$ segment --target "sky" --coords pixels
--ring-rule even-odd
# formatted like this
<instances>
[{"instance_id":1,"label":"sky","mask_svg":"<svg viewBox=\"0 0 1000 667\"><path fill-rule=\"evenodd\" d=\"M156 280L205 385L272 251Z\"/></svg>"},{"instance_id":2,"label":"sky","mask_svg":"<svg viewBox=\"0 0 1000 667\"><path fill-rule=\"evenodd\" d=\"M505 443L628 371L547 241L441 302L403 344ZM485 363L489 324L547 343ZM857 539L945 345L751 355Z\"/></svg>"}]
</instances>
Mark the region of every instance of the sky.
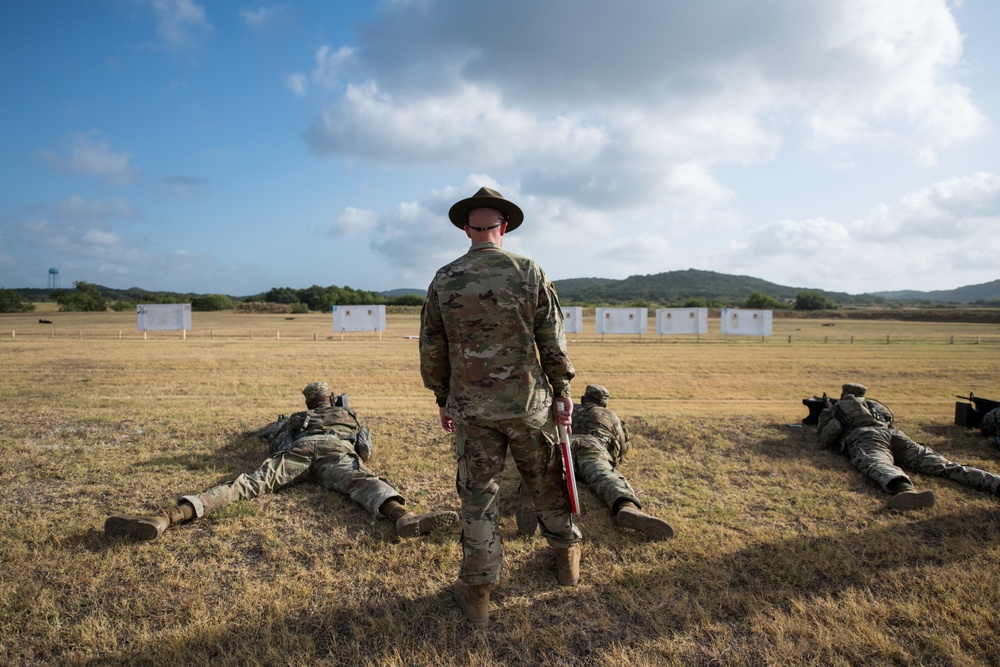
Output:
<instances>
[{"instance_id":1,"label":"sky","mask_svg":"<svg viewBox=\"0 0 1000 667\"><path fill-rule=\"evenodd\" d=\"M470 240L447 220L449 206L488 185L525 210L525 224L504 238L504 248L537 260L551 279L610 278L691 269L746 275L788 286L853 293L893 290L943 290L1000 279L1000 4L993 0L711 0L696 3L643 0L408 0L294 1L264 4L194 0L13 0L0 6L0 287L47 287L53 267L63 288L81 280L111 287L246 296L276 287L343 286L367 290L426 289L436 269L465 252Z\"/></svg>"}]
</instances>

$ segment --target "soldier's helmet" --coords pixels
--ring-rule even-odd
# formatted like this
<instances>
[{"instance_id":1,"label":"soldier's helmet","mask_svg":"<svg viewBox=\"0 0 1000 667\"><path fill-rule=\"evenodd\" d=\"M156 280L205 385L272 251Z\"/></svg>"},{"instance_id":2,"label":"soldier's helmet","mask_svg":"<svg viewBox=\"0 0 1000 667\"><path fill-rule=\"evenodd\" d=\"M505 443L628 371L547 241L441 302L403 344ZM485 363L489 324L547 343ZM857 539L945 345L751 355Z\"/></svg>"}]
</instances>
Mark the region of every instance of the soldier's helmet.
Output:
<instances>
[{"instance_id":1,"label":"soldier's helmet","mask_svg":"<svg viewBox=\"0 0 1000 667\"><path fill-rule=\"evenodd\" d=\"M842 391L841 398L849 394L853 395L856 398L865 398L868 389L863 385L856 383L847 383L842 386Z\"/></svg>"},{"instance_id":2,"label":"soldier's helmet","mask_svg":"<svg viewBox=\"0 0 1000 667\"><path fill-rule=\"evenodd\" d=\"M606 408L608 399L610 398L610 393L604 386L596 384L592 384L587 386L581 401L593 403Z\"/></svg>"},{"instance_id":3,"label":"soldier's helmet","mask_svg":"<svg viewBox=\"0 0 1000 667\"><path fill-rule=\"evenodd\" d=\"M326 382L320 381L308 384L302 391L307 404L312 402L316 399L330 395L329 385Z\"/></svg>"}]
</instances>

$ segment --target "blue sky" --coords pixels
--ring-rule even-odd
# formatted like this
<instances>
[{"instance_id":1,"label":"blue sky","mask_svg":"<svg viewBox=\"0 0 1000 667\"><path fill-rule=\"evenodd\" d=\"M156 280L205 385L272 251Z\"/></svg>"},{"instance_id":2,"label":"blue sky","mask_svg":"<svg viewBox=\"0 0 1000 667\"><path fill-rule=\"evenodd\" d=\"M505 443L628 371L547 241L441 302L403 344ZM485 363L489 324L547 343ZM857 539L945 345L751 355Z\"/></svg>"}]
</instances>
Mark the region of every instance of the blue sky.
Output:
<instances>
[{"instance_id":1,"label":"blue sky","mask_svg":"<svg viewBox=\"0 0 1000 667\"><path fill-rule=\"evenodd\" d=\"M488 184L523 207L527 222L505 239L505 247L538 260L553 280L590 276L616 278L690 268L748 275L786 285L850 292L948 289L1000 279L1000 42L1000 4L992 0L769 0L690 3L580 0L481 2L465 0L308 1L265 4L187 0L83 0L75 2L8 2L0 4L0 123L0 287L45 287L50 266L58 268L63 287L79 279L112 287L248 295L279 286L341 285L374 290L427 286L435 269L466 250L469 241L446 220L449 205Z\"/></svg>"}]
</instances>

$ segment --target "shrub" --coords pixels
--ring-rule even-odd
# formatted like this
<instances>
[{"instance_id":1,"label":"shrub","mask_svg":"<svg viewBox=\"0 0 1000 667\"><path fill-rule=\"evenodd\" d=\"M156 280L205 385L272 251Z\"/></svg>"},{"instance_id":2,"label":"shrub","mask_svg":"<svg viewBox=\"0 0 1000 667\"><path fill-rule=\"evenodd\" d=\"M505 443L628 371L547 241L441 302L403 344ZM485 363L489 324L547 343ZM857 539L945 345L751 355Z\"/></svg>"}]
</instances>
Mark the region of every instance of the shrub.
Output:
<instances>
[{"instance_id":1,"label":"shrub","mask_svg":"<svg viewBox=\"0 0 1000 667\"><path fill-rule=\"evenodd\" d=\"M803 290L798 293L795 302L794 309L803 311L826 310L833 310L839 307L838 303L829 299L816 291L808 290Z\"/></svg>"},{"instance_id":2,"label":"shrub","mask_svg":"<svg viewBox=\"0 0 1000 667\"><path fill-rule=\"evenodd\" d=\"M234 309L234 303L230 297L226 295L216 294L210 294L202 296L196 297L191 300L192 311L217 311Z\"/></svg>"},{"instance_id":3,"label":"shrub","mask_svg":"<svg viewBox=\"0 0 1000 667\"><path fill-rule=\"evenodd\" d=\"M74 291L59 290L54 297L60 307L60 311L104 312L107 308L107 302L97 289L96 285L82 281L74 282Z\"/></svg>"},{"instance_id":4,"label":"shrub","mask_svg":"<svg viewBox=\"0 0 1000 667\"><path fill-rule=\"evenodd\" d=\"M0 288L0 312L8 313L21 312L30 312L34 311L35 307L34 303L26 301L18 294L12 290L4 288Z\"/></svg>"}]
</instances>

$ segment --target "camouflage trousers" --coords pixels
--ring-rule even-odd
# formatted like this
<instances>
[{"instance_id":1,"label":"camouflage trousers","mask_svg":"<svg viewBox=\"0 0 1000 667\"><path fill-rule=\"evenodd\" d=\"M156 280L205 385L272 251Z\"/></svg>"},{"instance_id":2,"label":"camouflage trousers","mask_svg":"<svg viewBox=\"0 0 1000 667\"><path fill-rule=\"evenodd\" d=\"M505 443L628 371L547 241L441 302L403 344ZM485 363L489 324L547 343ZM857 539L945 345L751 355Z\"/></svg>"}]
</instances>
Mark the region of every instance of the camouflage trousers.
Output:
<instances>
[{"instance_id":1,"label":"camouflage trousers","mask_svg":"<svg viewBox=\"0 0 1000 667\"><path fill-rule=\"evenodd\" d=\"M585 435L572 435L570 439L575 473L578 483L582 481L612 509L621 501L630 501L641 507L634 490L620 472L614 467L612 458L601 440L593 436ZM558 443L555 456L561 456Z\"/></svg>"},{"instance_id":2,"label":"camouflage trousers","mask_svg":"<svg viewBox=\"0 0 1000 667\"><path fill-rule=\"evenodd\" d=\"M581 533L572 520L560 459L554 455L555 426L549 412L545 410L524 418L495 421L456 421L455 455L457 463L456 486L462 505L462 541L463 557L459 577L470 585L492 584L498 580L501 568L502 550L499 528L498 483L509 450L537 511L542 533L552 548L565 548L582 540Z\"/></svg>"},{"instance_id":3,"label":"camouflage trousers","mask_svg":"<svg viewBox=\"0 0 1000 667\"><path fill-rule=\"evenodd\" d=\"M887 491L890 481L899 478L909 479L903 469L934 476L945 477L974 489L1000 494L1000 476L976 468L955 463L930 448L915 442L899 430L893 428L864 427L853 430L843 436L847 453L852 465Z\"/></svg>"},{"instance_id":4,"label":"camouflage trousers","mask_svg":"<svg viewBox=\"0 0 1000 667\"><path fill-rule=\"evenodd\" d=\"M403 499L392 486L364 466L350 443L331 435L319 435L298 439L291 450L279 453L269 458L255 471L241 475L231 482L217 486L195 496L182 496L181 500L189 502L194 506L196 517L203 516L237 501L254 498L260 495L277 491L295 482L311 479L328 489L343 493L374 515L379 516L378 508L387 500L394 499L403 504Z\"/></svg>"}]
</instances>

